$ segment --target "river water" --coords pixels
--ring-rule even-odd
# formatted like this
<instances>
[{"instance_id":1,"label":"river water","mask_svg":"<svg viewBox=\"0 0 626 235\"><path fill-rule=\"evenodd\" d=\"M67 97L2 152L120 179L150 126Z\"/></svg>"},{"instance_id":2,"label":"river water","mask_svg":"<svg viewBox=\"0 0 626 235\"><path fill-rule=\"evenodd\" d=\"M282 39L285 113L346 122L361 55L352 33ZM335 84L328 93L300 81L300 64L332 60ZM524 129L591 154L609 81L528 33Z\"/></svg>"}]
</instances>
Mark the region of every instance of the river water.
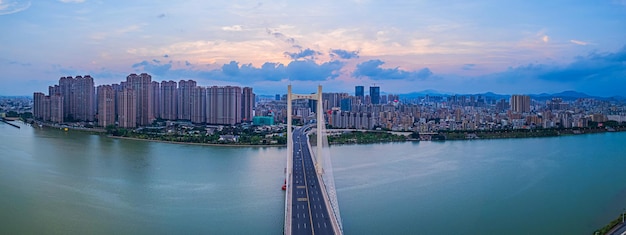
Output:
<instances>
[{"instance_id":1,"label":"river water","mask_svg":"<svg viewBox=\"0 0 626 235\"><path fill-rule=\"evenodd\" d=\"M275 147L220 147L174 144L109 138L105 136L78 132L33 128L16 122L23 128L19 129L0 123L0 234L281 234L284 220L284 192L280 190L284 179L286 149ZM546 138L377 144L332 146L330 151L345 234L589 234L617 216L626 205L626 133L599 134Z\"/></svg>"}]
</instances>

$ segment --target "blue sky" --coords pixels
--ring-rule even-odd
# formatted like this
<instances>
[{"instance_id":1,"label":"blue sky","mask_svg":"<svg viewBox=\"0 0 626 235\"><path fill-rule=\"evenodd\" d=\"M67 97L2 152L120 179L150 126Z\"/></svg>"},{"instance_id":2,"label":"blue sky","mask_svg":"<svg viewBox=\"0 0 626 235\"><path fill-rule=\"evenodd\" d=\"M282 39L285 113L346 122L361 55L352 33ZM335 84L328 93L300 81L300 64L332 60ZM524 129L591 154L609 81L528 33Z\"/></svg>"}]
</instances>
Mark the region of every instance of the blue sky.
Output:
<instances>
[{"instance_id":1,"label":"blue sky","mask_svg":"<svg viewBox=\"0 0 626 235\"><path fill-rule=\"evenodd\" d=\"M258 94L285 93L287 84L292 84L296 92L314 92L318 84L324 85L324 91L353 92L355 85L379 85L382 91L390 93L405 93L429 89L457 93L477 93L491 91L498 93L536 93L574 90L600 96L626 95L626 0L570 1L505 1L489 0L467 1L419 1L330 0L308 1L180 1L54 0L44 1L0 0L0 95L28 95L35 91L46 92L49 85L56 84L60 76L92 75L97 84L119 83L130 73L149 72L156 81L194 79L201 85L229 85L252 86Z\"/></svg>"}]
</instances>

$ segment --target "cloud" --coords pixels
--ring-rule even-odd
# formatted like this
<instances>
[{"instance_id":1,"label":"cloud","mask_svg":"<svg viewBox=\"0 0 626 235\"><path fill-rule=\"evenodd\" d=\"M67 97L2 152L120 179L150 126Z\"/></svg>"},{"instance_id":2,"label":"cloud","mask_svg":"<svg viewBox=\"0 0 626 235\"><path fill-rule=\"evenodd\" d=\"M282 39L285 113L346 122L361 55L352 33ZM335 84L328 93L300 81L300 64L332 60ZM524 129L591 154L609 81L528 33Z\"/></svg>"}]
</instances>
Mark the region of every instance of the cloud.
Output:
<instances>
[{"instance_id":1,"label":"cloud","mask_svg":"<svg viewBox=\"0 0 626 235\"><path fill-rule=\"evenodd\" d=\"M145 24L137 25L139 24L135 24L133 25L129 25L123 28L118 28L114 30L108 31L100 31L93 33L90 37L95 40L102 40L106 39L110 37L118 37L129 34L130 33L134 33L140 31Z\"/></svg>"},{"instance_id":2,"label":"cloud","mask_svg":"<svg viewBox=\"0 0 626 235\"><path fill-rule=\"evenodd\" d=\"M474 64L464 64L462 68L464 70L471 70L475 68L477 66Z\"/></svg>"},{"instance_id":3,"label":"cloud","mask_svg":"<svg viewBox=\"0 0 626 235\"><path fill-rule=\"evenodd\" d=\"M588 45L590 43L586 42L577 40L570 40L571 43L584 46Z\"/></svg>"},{"instance_id":4,"label":"cloud","mask_svg":"<svg viewBox=\"0 0 626 235\"><path fill-rule=\"evenodd\" d=\"M339 49L333 49L335 50L331 50L331 57L337 56L338 57L342 59L346 59L359 58L359 51L350 51Z\"/></svg>"},{"instance_id":5,"label":"cloud","mask_svg":"<svg viewBox=\"0 0 626 235\"><path fill-rule=\"evenodd\" d=\"M156 63L151 63L148 61L144 60L144 61L132 65L132 68L151 73L152 74L161 76L166 74L170 69L172 66L171 62L166 64L161 64L156 61L158 60L154 60L152 61Z\"/></svg>"},{"instance_id":6,"label":"cloud","mask_svg":"<svg viewBox=\"0 0 626 235\"><path fill-rule=\"evenodd\" d=\"M82 3L86 1L84 0L59 0L60 2L65 3Z\"/></svg>"},{"instance_id":7,"label":"cloud","mask_svg":"<svg viewBox=\"0 0 626 235\"><path fill-rule=\"evenodd\" d=\"M166 17L166 14L164 13L160 13L162 14L157 15L157 18L163 19L162 18Z\"/></svg>"},{"instance_id":8,"label":"cloud","mask_svg":"<svg viewBox=\"0 0 626 235\"><path fill-rule=\"evenodd\" d=\"M364 77L368 77L374 80L381 80L392 79L390 80L403 79L413 80L416 79L424 79L429 77L434 74L428 68L424 68L420 70L414 71L410 71L402 70L398 68L391 68L387 69L379 67L386 63L378 59L366 61L357 65L356 68L352 74L352 76L357 78Z\"/></svg>"},{"instance_id":9,"label":"cloud","mask_svg":"<svg viewBox=\"0 0 626 235\"><path fill-rule=\"evenodd\" d=\"M225 80L232 80L240 82L251 81L279 81L284 79L304 81L321 81L336 78L344 64L338 61L333 61L319 64L311 60L293 61L286 65L279 63L266 62L259 69L250 64L239 65L235 60L223 65L220 70L209 71L213 75L212 79Z\"/></svg>"},{"instance_id":10,"label":"cloud","mask_svg":"<svg viewBox=\"0 0 626 235\"><path fill-rule=\"evenodd\" d=\"M626 6L626 0L613 0L613 3L616 4L624 6Z\"/></svg>"},{"instance_id":11,"label":"cloud","mask_svg":"<svg viewBox=\"0 0 626 235\"><path fill-rule=\"evenodd\" d=\"M199 64L216 64L227 63L233 60L251 62L258 66L267 61L287 63L291 60L282 53L287 49L284 44L271 39L269 40L254 40L236 41L234 40L198 41L178 42L173 44L157 48L148 46L128 49L127 53L143 58L150 58L155 55L167 55L171 58L183 59Z\"/></svg>"},{"instance_id":12,"label":"cloud","mask_svg":"<svg viewBox=\"0 0 626 235\"><path fill-rule=\"evenodd\" d=\"M16 65L21 66L32 66L32 64L28 62L24 62L20 61L7 59L3 58L0 58L0 65L10 65L12 66ZM0 1L1 3L1 0Z\"/></svg>"},{"instance_id":13,"label":"cloud","mask_svg":"<svg viewBox=\"0 0 626 235\"><path fill-rule=\"evenodd\" d=\"M288 56L294 60L302 58L310 57L310 59L315 59L316 54L317 55L321 55L321 53L311 49L308 48L304 50L300 50L299 52L294 53L284 52L284 55Z\"/></svg>"},{"instance_id":14,"label":"cloud","mask_svg":"<svg viewBox=\"0 0 626 235\"><path fill-rule=\"evenodd\" d=\"M239 63L235 61L232 61L228 64L224 64L222 67L222 72L227 75L230 76L237 76L239 73Z\"/></svg>"},{"instance_id":15,"label":"cloud","mask_svg":"<svg viewBox=\"0 0 626 235\"><path fill-rule=\"evenodd\" d=\"M9 0L2 0L4 1L0 1L0 15L5 15L17 13L23 11L27 9L31 6L31 2L29 1Z\"/></svg>"},{"instance_id":16,"label":"cloud","mask_svg":"<svg viewBox=\"0 0 626 235\"><path fill-rule=\"evenodd\" d=\"M318 64L313 61L307 61L293 61L289 63L286 70L288 77L292 80L308 80L312 81L317 80L322 80L333 79L339 76L339 70L343 67L344 63L339 61L332 61Z\"/></svg>"},{"instance_id":17,"label":"cloud","mask_svg":"<svg viewBox=\"0 0 626 235\"><path fill-rule=\"evenodd\" d=\"M579 56L571 63L564 66L545 64L530 64L523 66L512 68L503 75L524 79L534 78L542 80L561 82L570 82L591 81L604 80L608 79L613 81L624 80L624 74L626 74L626 46L619 51L612 53L599 53L595 52L585 56Z\"/></svg>"},{"instance_id":18,"label":"cloud","mask_svg":"<svg viewBox=\"0 0 626 235\"><path fill-rule=\"evenodd\" d=\"M311 60L295 60L285 65L281 63L266 62L258 68L250 64L241 64L235 60L222 65L216 69L208 70L204 70L200 67L196 67L187 61L182 62L179 64L171 61L165 64L160 64L158 60L149 61L145 60L131 66L138 72L145 72L169 79L189 78L194 79L203 79L227 81L242 83L270 81L280 81L286 79L294 81L323 81L337 78L344 65L342 61L333 61L322 63L317 63ZM175 64L177 68L173 68Z\"/></svg>"},{"instance_id":19,"label":"cloud","mask_svg":"<svg viewBox=\"0 0 626 235\"><path fill-rule=\"evenodd\" d=\"M266 33L275 37L276 38L280 39L285 42L289 44L293 45L299 48L301 47L299 45L295 45L295 39L291 37L288 37L282 33L279 32L275 30L267 29L266 28Z\"/></svg>"},{"instance_id":20,"label":"cloud","mask_svg":"<svg viewBox=\"0 0 626 235\"><path fill-rule=\"evenodd\" d=\"M242 31L243 29L241 25L235 25L231 26L226 26L222 27L222 30L227 31Z\"/></svg>"},{"instance_id":21,"label":"cloud","mask_svg":"<svg viewBox=\"0 0 626 235\"><path fill-rule=\"evenodd\" d=\"M605 53L594 52L584 56L579 56L575 58L573 62L566 64L559 64L555 63L547 64L539 64L535 63L516 67L512 67L503 72L476 77L467 77L458 80L462 82L473 81L473 83L467 83L467 87L475 84L482 87L483 90L493 90L495 89L506 92L518 93L539 92L559 92L565 90L574 90L600 96L614 95L618 94L624 96L626 94L623 88L626 86L626 46L615 52Z\"/></svg>"},{"instance_id":22,"label":"cloud","mask_svg":"<svg viewBox=\"0 0 626 235\"><path fill-rule=\"evenodd\" d=\"M164 54L163 56L164 58L168 58L170 56L168 54Z\"/></svg>"},{"instance_id":23,"label":"cloud","mask_svg":"<svg viewBox=\"0 0 626 235\"><path fill-rule=\"evenodd\" d=\"M548 43L550 39L548 35L543 35L541 38L541 39L544 43Z\"/></svg>"}]
</instances>

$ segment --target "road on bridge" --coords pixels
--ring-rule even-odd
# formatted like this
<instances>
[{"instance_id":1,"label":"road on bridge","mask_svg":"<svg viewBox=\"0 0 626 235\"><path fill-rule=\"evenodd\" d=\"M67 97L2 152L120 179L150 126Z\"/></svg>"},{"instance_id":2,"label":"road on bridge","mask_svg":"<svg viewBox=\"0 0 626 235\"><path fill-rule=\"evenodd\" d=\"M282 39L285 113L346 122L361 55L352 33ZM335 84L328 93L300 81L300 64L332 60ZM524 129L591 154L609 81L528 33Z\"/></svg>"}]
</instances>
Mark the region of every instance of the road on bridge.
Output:
<instances>
[{"instance_id":1,"label":"road on bridge","mask_svg":"<svg viewBox=\"0 0 626 235\"><path fill-rule=\"evenodd\" d=\"M292 185L293 189L292 198L292 227L291 225L292 234L334 234L333 229L327 209L318 180L317 174L306 137L305 128L298 128L294 130L293 139L293 172Z\"/></svg>"}]
</instances>

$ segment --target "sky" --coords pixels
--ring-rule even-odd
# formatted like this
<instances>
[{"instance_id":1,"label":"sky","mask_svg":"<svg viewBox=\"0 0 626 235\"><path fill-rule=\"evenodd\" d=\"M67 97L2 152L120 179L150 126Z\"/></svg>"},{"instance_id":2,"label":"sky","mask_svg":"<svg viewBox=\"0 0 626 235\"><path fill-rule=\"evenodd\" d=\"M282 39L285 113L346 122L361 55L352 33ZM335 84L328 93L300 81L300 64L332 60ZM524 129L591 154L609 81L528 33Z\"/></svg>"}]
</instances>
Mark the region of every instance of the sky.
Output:
<instances>
[{"instance_id":1,"label":"sky","mask_svg":"<svg viewBox=\"0 0 626 235\"><path fill-rule=\"evenodd\" d=\"M504 94L527 94L554 93L571 90L599 96L626 96L626 0L541 0L512 1L491 0L461 1L391 0L387 1L361 0L276 1L216 0L161 1L157 0L48 0L44 1L0 0L0 95L30 95L34 92L45 92L63 76L92 75L97 85L120 83L131 73L150 73L154 81L192 79L202 86L225 85L251 86L257 94L285 94L289 83L295 92L306 93L316 92L317 85L322 85L324 91L353 93L355 85L379 86L382 92L398 94L427 90L454 93L481 93L489 91Z\"/></svg>"}]
</instances>

